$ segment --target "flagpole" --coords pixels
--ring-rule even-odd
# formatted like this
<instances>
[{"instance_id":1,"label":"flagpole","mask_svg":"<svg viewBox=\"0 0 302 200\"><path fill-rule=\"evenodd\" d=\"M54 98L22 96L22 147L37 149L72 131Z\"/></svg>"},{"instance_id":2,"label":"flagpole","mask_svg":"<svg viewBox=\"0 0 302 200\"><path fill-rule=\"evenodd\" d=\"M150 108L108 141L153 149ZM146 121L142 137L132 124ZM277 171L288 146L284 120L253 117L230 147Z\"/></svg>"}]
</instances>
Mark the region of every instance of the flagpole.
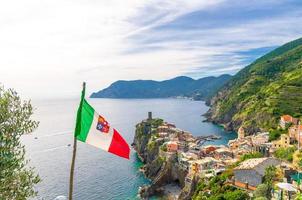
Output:
<instances>
[{"instance_id":1,"label":"flagpole","mask_svg":"<svg viewBox=\"0 0 302 200\"><path fill-rule=\"evenodd\" d=\"M77 149L77 139L75 135L74 135L73 152L71 165L70 172L69 189L69 200L72 200L73 198L73 185L74 175L75 161ZM83 82L83 87L81 99L81 104L83 101L83 99L85 95L85 90L86 84L87 83Z\"/></svg>"},{"instance_id":2,"label":"flagpole","mask_svg":"<svg viewBox=\"0 0 302 200\"><path fill-rule=\"evenodd\" d=\"M73 150L72 160L71 164L70 175L69 190L69 200L72 200L73 196L73 185L74 173L75 161L76 155L77 145L77 141L76 137L74 137Z\"/></svg>"}]
</instances>

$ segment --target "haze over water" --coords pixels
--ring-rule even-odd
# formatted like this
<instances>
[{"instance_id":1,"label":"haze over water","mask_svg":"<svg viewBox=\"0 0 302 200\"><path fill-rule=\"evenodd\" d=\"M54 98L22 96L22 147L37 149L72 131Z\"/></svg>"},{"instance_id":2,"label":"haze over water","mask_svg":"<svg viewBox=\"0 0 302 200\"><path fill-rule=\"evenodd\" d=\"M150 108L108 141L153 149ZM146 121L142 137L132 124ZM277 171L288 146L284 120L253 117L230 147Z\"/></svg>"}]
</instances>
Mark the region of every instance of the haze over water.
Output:
<instances>
[{"instance_id":1,"label":"haze over water","mask_svg":"<svg viewBox=\"0 0 302 200\"><path fill-rule=\"evenodd\" d=\"M42 199L51 200L60 195L68 196L69 171L72 152L72 146L67 146L73 142L73 131L75 124L76 111L78 106L79 100L49 100L51 101L32 102L36 110L34 118L40 122L39 128L32 134L23 136L22 140L26 147L27 155L31 160L31 165L34 166L42 179L41 183L36 186L39 193L37 199ZM104 116L123 136L130 145L133 140L135 129L135 125L147 117L147 111L153 111L153 117L158 117L175 124L179 128L189 131L196 136L214 134L222 136L222 139L214 142L216 144L227 144L228 140L236 137L236 134L224 132L222 128L210 123L202 122L204 118L200 115L207 111L208 107L202 101L192 101L180 99L150 99L146 100L138 99L127 100L113 99L87 99L97 112ZM78 146L75 171L74 196L74 200L125 199L136 199L138 187L149 182L138 170L141 164L137 158L134 150L132 148L130 160L123 159L78 141Z\"/></svg>"}]
</instances>

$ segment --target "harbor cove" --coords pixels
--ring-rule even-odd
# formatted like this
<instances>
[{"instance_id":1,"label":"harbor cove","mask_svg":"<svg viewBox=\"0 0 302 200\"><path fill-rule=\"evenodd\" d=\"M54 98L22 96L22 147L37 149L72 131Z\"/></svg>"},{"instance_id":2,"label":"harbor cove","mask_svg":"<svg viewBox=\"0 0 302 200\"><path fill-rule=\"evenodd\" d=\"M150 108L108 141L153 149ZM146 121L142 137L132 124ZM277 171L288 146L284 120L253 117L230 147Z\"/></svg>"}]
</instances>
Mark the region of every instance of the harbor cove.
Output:
<instances>
[{"instance_id":1,"label":"harbor cove","mask_svg":"<svg viewBox=\"0 0 302 200\"><path fill-rule=\"evenodd\" d=\"M53 199L59 196L67 196L68 191L69 166L72 149L70 145L72 142L73 126L78 100L71 99L61 100L33 101L36 109L34 118L40 121L39 127L34 134L26 135L22 136L22 141L25 145L28 155L31 160L31 166L35 167L40 176L43 181L36 186L40 193L34 199ZM220 139L209 141L204 144L225 145L231 140L237 137L236 133L232 132L225 132L222 127L216 125L208 122L204 122L205 118L202 115L209 109L203 101L194 101L182 99L92 99L88 99L89 102L97 111L102 113L104 117L112 119L110 124L121 132L128 143L132 144L135 134L135 125L146 119L149 111L152 111L153 117L162 119L191 134L195 137L202 136L215 135ZM124 160L93 147L79 142L78 147L79 151L77 156L75 172L76 175L74 199L96 200L103 199L138 199L138 192L140 187L151 183L140 170L143 165L137 155L133 148L131 151L130 160Z\"/></svg>"}]
</instances>

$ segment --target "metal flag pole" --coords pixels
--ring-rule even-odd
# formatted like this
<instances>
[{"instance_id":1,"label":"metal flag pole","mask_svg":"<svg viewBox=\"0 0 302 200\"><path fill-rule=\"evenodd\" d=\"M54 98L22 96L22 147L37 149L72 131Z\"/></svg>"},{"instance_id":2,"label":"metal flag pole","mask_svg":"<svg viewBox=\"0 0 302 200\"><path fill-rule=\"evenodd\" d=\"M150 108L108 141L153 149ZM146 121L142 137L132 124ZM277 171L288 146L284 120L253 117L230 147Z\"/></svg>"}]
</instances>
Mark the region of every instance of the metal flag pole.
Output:
<instances>
[{"instance_id":1,"label":"metal flag pole","mask_svg":"<svg viewBox=\"0 0 302 200\"><path fill-rule=\"evenodd\" d=\"M69 189L69 200L72 200L73 196L73 186L74 174L75 162L77 147L77 139L75 135L74 135L73 152L71 165L70 172ZM85 90L86 84L87 83L83 82L83 88L82 93L80 106L77 115L77 123L78 125L78 120L80 120L81 110L82 103L85 96ZM78 128L79 127L76 127L76 131Z\"/></svg>"}]
</instances>

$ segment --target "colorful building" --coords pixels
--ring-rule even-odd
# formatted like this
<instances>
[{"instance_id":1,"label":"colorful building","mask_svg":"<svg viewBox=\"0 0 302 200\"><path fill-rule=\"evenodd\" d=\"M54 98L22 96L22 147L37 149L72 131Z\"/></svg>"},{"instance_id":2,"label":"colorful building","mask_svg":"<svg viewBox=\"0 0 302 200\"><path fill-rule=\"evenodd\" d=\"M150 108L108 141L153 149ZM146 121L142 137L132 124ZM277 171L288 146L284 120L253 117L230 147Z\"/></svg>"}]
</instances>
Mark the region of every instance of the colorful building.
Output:
<instances>
[{"instance_id":1,"label":"colorful building","mask_svg":"<svg viewBox=\"0 0 302 200\"><path fill-rule=\"evenodd\" d=\"M211 157L207 157L200 159L196 160L192 160L188 162L190 163L189 169L189 173L193 174L194 173L201 175L204 175L207 171L212 170L214 170L218 165L219 161Z\"/></svg>"},{"instance_id":2,"label":"colorful building","mask_svg":"<svg viewBox=\"0 0 302 200\"><path fill-rule=\"evenodd\" d=\"M178 146L177 142L170 141L166 143L168 153L169 152L177 152L178 148Z\"/></svg>"},{"instance_id":3,"label":"colorful building","mask_svg":"<svg viewBox=\"0 0 302 200\"><path fill-rule=\"evenodd\" d=\"M229 150L229 148L224 147L222 148L216 149L214 153L214 158L219 159L228 159L233 158L233 152Z\"/></svg>"},{"instance_id":4,"label":"colorful building","mask_svg":"<svg viewBox=\"0 0 302 200\"><path fill-rule=\"evenodd\" d=\"M288 130L289 135L292 140L296 141L300 140L300 144L302 141L302 125L295 125L291 126ZM299 136L300 134L300 138Z\"/></svg>"},{"instance_id":5,"label":"colorful building","mask_svg":"<svg viewBox=\"0 0 302 200\"><path fill-rule=\"evenodd\" d=\"M283 134L281 135L279 140L275 141L272 142L272 147L276 149L277 148L287 148L291 146L290 143L291 139L290 141L290 136L286 134Z\"/></svg>"},{"instance_id":6,"label":"colorful building","mask_svg":"<svg viewBox=\"0 0 302 200\"><path fill-rule=\"evenodd\" d=\"M279 124L281 128L282 127L284 130L286 127L286 125L290 124L297 125L298 123L298 119L293 117L289 115L285 115L281 116Z\"/></svg>"}]
</instances>

